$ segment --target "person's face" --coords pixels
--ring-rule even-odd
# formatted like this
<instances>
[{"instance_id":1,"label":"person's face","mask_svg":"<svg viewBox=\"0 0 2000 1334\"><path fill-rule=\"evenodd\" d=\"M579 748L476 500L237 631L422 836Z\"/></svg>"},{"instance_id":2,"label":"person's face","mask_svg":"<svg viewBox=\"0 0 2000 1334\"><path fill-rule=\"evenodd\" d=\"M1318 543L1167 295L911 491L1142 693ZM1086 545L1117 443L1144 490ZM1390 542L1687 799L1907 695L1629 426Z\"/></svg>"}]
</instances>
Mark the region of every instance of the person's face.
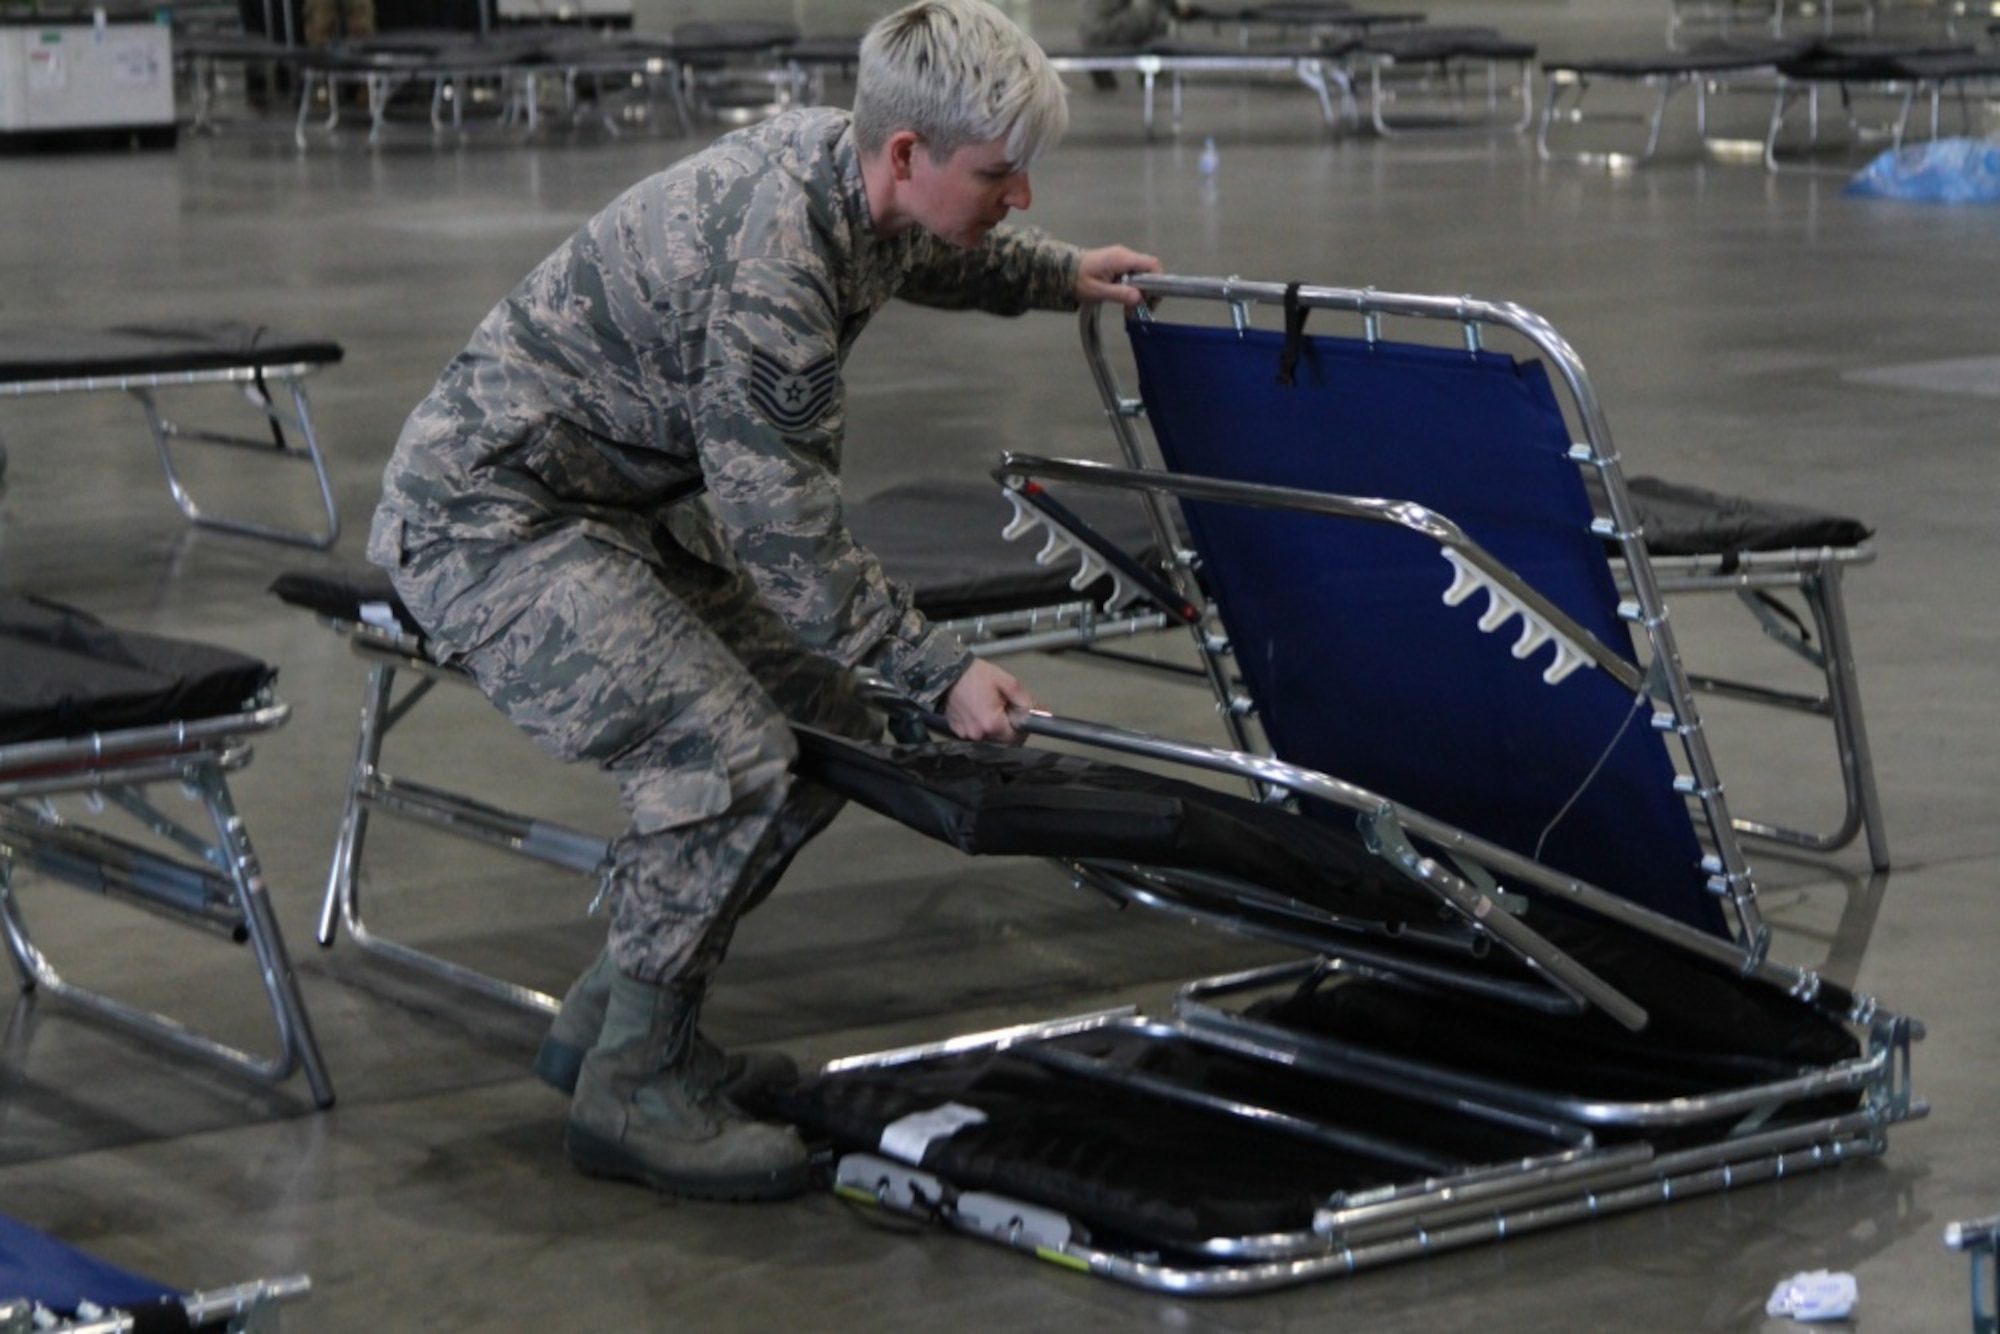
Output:
<instances>
[{"instance_id":1,"label":"person's face","mask_svg":"<svg viewBox=\"0 0 2000 1334\"><path fill-rule=\"evenodd\" d=\"M943 161L934 161L922 143L912 144L908 160L909 175L906 196L911 214L926 230L961 248L976 248L1011 211L1029 209L1032 197L1028 173L1008 160L1004 140L963 146Z\"/></svg>"}]
</instances>

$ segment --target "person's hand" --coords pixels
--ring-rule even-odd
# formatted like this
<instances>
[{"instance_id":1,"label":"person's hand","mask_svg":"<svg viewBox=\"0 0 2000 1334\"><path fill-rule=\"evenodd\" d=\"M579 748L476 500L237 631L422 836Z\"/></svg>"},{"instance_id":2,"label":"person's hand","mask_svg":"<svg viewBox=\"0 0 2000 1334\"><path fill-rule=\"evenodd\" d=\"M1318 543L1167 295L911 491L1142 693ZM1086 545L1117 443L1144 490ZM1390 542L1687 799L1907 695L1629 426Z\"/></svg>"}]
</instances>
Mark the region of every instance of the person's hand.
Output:
<instances>
[{"instance_id":1,"label":"person's hand","mask_svg":"<svg viewBox=\"0 0 2000 1334\"><path fill-rule=\"evenodd\" d=\"M1032 709L1037 707L1033 698L1017 679L1005 670L983 659L975 658L947 693L944 700L944 715L953 734L963 739L993 741L1017 746L1026 738L1014 728L1009 716L1009 709Z\"/></svg>"},{"instance_id":2,"label":"person's hand","mask_svg":"<svg viewBox=\"0 0 2000 1334\"><path fill-rule=\"evenodd\" d=\"M1084 251L1080 259L1074 293L1081 302L1110 302L1130 308L1138 306L1145 298L1137 289L1118 281L1123 276L1135 273L1159 273L1163 267L1159 258L1117 245Z\"/></svg>"}]
</instances>

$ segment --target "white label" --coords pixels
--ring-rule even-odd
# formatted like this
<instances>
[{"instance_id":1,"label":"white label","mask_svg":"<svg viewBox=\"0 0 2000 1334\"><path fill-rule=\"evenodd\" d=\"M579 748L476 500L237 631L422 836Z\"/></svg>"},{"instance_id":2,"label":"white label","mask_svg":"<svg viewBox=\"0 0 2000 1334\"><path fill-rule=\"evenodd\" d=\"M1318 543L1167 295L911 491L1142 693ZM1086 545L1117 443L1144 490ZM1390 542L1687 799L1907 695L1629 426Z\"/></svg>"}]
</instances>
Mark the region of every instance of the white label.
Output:
<instances>
[{"instance_id":1,"label":"white label","mask_svg":"<svg viewBox=\"0 0 2000 1334\"><path fill-rule=\"evenodd\" d=\"M967 1125L977 1124L986 1120L986 1114L979 1109L955 1103L949 1103L899 1119L884 1128L879 1143L880 1151L893 1158L911 1164L920 1164L927 1148L934 1141L949 1137Z\"/></svg>"},{"instance_id":2,"label":"white label","mask_svg":"<svg viewBox=\"0 0 2000 1334\"><path fill-rule=\"evenodd\" d=\"M66 87L66 69L61 46L46 41L28 51L27 83L30 89L46 91L59 91Z\"/></svg>"},{"instance_id":3,"label":"white label","mask_svg":"<svg viewBox=\"0 0 2000 1334\"><path fill-rule=\"evenodd\" d=\"M160 80L162 73L156 48L148 43L138 42L127 42L113 45L109 52L113 83L125 86L152 86Z\"/></svg>"}]
</instances>

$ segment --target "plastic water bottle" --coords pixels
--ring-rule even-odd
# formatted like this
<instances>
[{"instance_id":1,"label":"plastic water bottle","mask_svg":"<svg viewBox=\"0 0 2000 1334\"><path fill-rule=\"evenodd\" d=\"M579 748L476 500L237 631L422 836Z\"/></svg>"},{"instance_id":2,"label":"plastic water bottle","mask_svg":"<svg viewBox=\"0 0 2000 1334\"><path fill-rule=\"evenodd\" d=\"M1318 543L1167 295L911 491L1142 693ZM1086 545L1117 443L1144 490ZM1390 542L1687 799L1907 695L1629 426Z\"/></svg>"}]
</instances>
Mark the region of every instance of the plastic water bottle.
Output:
<instances>
[{"instance_id":1,"label":"plastic water bottle","mask_svg":"<svg viewBox=\"0 0 2000 1334\"><path fill-rule=\"evenodd\" d=\"M1198 161L1198 170L1205 180L1212 181L1217 174L1220 166L1219 156L1213 136L1207 136Z\"/></svg>"}]
</instances>

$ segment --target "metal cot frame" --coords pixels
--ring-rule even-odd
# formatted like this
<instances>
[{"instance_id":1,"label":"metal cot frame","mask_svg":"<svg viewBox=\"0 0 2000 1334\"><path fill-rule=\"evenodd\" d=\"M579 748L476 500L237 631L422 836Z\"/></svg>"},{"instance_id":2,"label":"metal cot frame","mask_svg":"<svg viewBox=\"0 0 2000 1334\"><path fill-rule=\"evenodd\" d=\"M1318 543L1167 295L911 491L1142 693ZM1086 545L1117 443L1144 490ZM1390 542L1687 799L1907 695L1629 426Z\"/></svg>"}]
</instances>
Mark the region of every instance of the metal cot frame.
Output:
<instances>
[{"instance_id":1,"label":"metal cot frame","mask_svg":"<svg viewBox=\"0 0 2000 1334\"><path fill-rule=\"evenodd\" d=\"M1467 347L1476 350L1491 333L1512 333L1545 359L1562 389L1577 433L1572 458L1602 483L1609 511L1599 520L1600 535L1615 554L1614 571L1633 600L1624 613L1645 641L1657 680L1655 727L1672 733L1680 742L1690 793L1703 809L1718 883L1746 916L1742 928L1754 936L1761 927L1738 835L1749 835L1808 852L1834 852L1865 832L1872 866L1887 869L1889 854L1844 599L1843 571L1874 559L1872 546L1653 558L1625 484L1621 456L1580 356L1551 324L1523 306L1470 299L1212 278L1138 275L1130 280L1151 296L1221 303L1239 328L1247 327L1252 306L1285 307L1288 289L1299 307L1344 312L1357 318L1370 341L1379 338L1385 318L1455 327ZM1697 689L1793 712L1826 717L1831 725L1845 805L1840 821L1829 830L1810 830L1730 813L1694 700ZM1821 637L1816 649L1766 615L1766 631L1821 672L1824 692L1807 694L1686 671L1666 610L1665 594L1750 594L1787 587L1802 596ZM1138 427L1144 404L1124 389L1105 352L1097 310L1085 309L1080 322L1086 356L1128 465L1158 477ZM1234 745L1254 750L1253 705L1235 689L1224 645L1213 635L1198 630L1195 637ZM1184 569L1179 592L1200 606L1201 589ZM1044 476L1104 477L1100 470L1056 468Z\"/></svg>"},{"instance_id":2,"label":"metal cot frame","mask_svg":"<svg viewBox=\"0 0 2000 1334\"><path fill-rule=\"evenodd\" d=\"M1799 49L1799 43L1765 43L1730 47L1712 47L1640 57L1612 57L1543 62L1545 88L1536 147L1541 160L1618 167L1649 163L1658 150L1670 104L1683 90L1693 89L1695 128L1705 147L1716 148L1723 142L1710 137L1709 100L1712 94L1731 91L1747 83L1775 83L1778 59ZM1643 142L1634 150L1560 147L1561 129L1632 120L1644 125ZM1657 93L1645 112L1613 111L1586 114L1584 104L1593 82L1633 84Z\"/></svg>"},{"instance_id":3,"label":"metal cot frame","mask_svg":"<svg viewBox=\"0 0 2000 1334\"><path fill-rule=\"evenodd\" d=\"M1382 949L1307 902L1198 871L1074 858L1060 862L1078 887L1306 950L1305 959L1185 985L1166 1019L1148 1020L1130 1008L1069 1017L837 1060L819 1072L828 1081L980 1053L1018 1055L1043 1068L1305 1139L1369 1148L1345 1128L1054 1047L1074 1035L1120 1030L1205 1045L1317 1077L1393 1092L1470 1116L1545 1126L1549 1148L1522 1158L1416 1173L1400 1184L1324 1197L1306 1230L1213 1238L1193 1246L1098 1241L1088 1220L1038 1202L953 1183L903 1149L846 1153L835 1162L836 1192L1129 1285L1190 1296L1252 1293L1832 1166L1885 1151L1889 1126L1928 1114L1910 1084L1910 1053L1922 1024L1828 985L1816 972L1774 960L1737 835L1767 831L1731 817L1666 612L1664 591L1722 591L1740 574L1694 558L1663 575L1649 557L1609 434L1580 360L1547 322L1517 306L1444 298L1241 281L1137 276L1148 296L1221 301L1240 330L1254 304L1329 309L1358 315L1371 342L1387 318L1444 321L1476 352L1493 331L1524 337L1552 366L1580 429L1569 459L1601 480L1610 512L1592 526L1622 570L1620 614L1647 649L1641 668L1627 662L1439 515L1406 501L1342 496L1164 471L1137 438L1144 404L1123 392L1101 345L1097 312L1082 315L1085 349L1129 463L1122 467L1009 454L995 473L1007 486L1070 483L1138 491L1151 499L1162 545L1171 550L1168 500L1187 500L1304 512L1401 527L1432 540L1534 627L1654 699L1654 727L1675 739L1688 772L1682 790L1707 835L1709 888L1733 904L1735 939L1710 934L1331 775L1273 758L1256 746L1254 702L1241 698L1222 638L1206 623L1191 627L1232 735L1230 747L1210 747L1042 713L1020 716L1022 730L1078 749L1236 778L1273 804L1304 798L1351 813L1364 843L1406 887L1434 897L1451 918L1527 964L1541 996L1496 991L1413 960L1393 936ZM1327 976L1394 976L1558 1011L1594 1009L1629 1029L1642 1029L1650 1014L1615 981L1541 936L1533 910L1517 918L1504 903L1515 892L1640 932L1755 989L1767 988L1835 1018L1860 1041L1856 1056L1712 1092L1631 1099L1555 1091L1298 1030L1258 1014L1245 1001L1314 985ZM1808 552L1768 561L1809 584L1827 553ZM1185 596L1203 603L1191 551L1180 561ZM1838 604L1838 585L1806 594ZM1811 1101L1836 1095L1843 1103L1815 1111Z\"/></svg>"},{"instance_id":4,"label":"metal cot frame","mask_svg":"<svg viewBox=\"0 0 2000 1334\"><path fill-rule=\"evenodd\" d=\"M369 927L363 909L363 872L370 822L379 815L491 847L594 880L608 864L609 844L599 836L489 802L466 792L398 776L384 757L392 733L439 684L470 686L464 673L433 658L422 638L384 623L392 620L386 601L373 614L364 606L352 614L321 612L321 620L348 642L351 652L367 666L357 735L315 938L330 948L344 929L357 947L464 989L530 1012L554 1014L559 998L389 937ZM1098 603L1080 592L1037 607L980 613L943 621L981 656L1072 650L1090 651L1108 642L1158 632L1176 621L1156 604ZM1071 587L1088 588L1104 570L1084 557L1087 547L1070 539L1055 516L1025 504L1015 510L1015 525L1021 533L1040 525L1046 537L1044 566L1083 562ZM993 519L997 528L1007 513L996 487Z\"/></svg>"},{"instance_id":5,"label":"metal cot frame","mask_svg":"<svg viewBox=\"0 0 2000 1334\"><path fill-rule=\"evenodd\" d=\"M329 549L339 537L340 523L326 462L311 419L304 378L342 358L338 345L326 344L319 356L276 362L246 354L236 365L177 365L174 347L161 347L155 368L75 374L55 369L0 380L0 397L116 391L129 393L141 403L172 500L183 516L196 526L316 549ZM240 449L251 455L302 464L311 469L324 521L317 529L290 528L251 518L212 513L200 506L183 483L175 464L173 446L177 440ZM162 391L225 385L240 388L271 429L263 439L228 431L184 428L165 413L157 397ZM291 401L288 413L272 401L272 386ZM298 443L291 442L282 433L287 425L297 432Z\"/></svg>"},{"instance_id":6,"label":"metal cot frame","mask_svg":"<svg viewBox=\"0 0 2000 1334\"><path fill-rule=\"evenodd\" d=\"M0 931L23 991L50 995L155 1043L260 1082L280 1084L302 1069L317 1106L330 1106L335 1098L248 831L231 798L226 775L250 762L247 738L285 723L290 706L270 703L238 714L0 747ZM251 947L276 1029L276 1051L263 1057L227 1044L165 1015L145 1010L65 978L33 941L19 901L17 878L25 870L69 883ZM63 794L85 794L158 837L148 845L60 815L50 801ZM209 828L205 833L170 814L148 796L146 788L175 783L202 806Z\"/></svg>"},{"instance_id":7,"label":"metal cot frame","mask_svg":"<svg viewBox=\"0 0 2000 1334\"><path fill-rule=\"evenodd\" d=\"M1336 131L1357 117L1350 79L1339 59L1339 49L1315 47L1292 51L1257 49L1178 50L1167 48L1129 52L1051 52L1050 64L1061 73L1123 72L1137 76L1142 92L1142 123L1149 137L1157 130L1157 85L1164 75L1168 86L1171 128L1178 133L1183 120L1183 85L1188 77L1221 74L1291 74L1316 95L1325 128Z\"/></svg>"},{"instance_id":8,"label":"metal cot frame","mask_svg":"<svg viewBox=\"0 0 2000 1334\"><path fill-rule=\"evenodd\" d=\"M848 1199L919 1218L1074 1269L1142 1288L1193 1296L1242 1296L1821 1169L1885 1152L1889 1126L1929 1113L1910 1084L1910 1050L1923 1025L1855 995L1843 1018L1866 1039L1857 1057L1783 1079L1702 1095L1635 1101L1567 1097L1299 1032L1241 1013L1229 1001L1342 970L1355 958L1349 935L1319 936L1325 955L1191 983L1177 992L1169 1019L1149 1020L1123 1007L835 1060L820 1070L826 1078L984 1051L1023 1053L1038 1064L1265 1126L1288 1120L1283 1111L1181 1088L1036 1047L1053 1040L1107 1028L1137 1029L1436 1104L1475 1119L1522 1119L1543 1126L1551 1147L1538 1156L1418 1176L1396 1187L1330 1196L1320 1203L1308 1231L1215 1237L1190 1254L1098 1244L1086 1225L1042 1204L970 1189L882 1154L856 1151L836 1159L833 1189ZM1324 774L1239 751L1205 747L1044 714L1023 717L1023 730L1082 746L1238 776L1272 791L1311 797L1350 809L1384 857L1544 971L1559 991L1634 1028L1648 1018L1629 999L1491 905L1474 864L1521 887L1649 933L1795 997L1812 1000L1823 986L1817 975L1672 921ZM1310 913L1287 907L1275 932L1236 916L1246 900L1224 886L1220 899L1198 883L1184 900L1169 869L1067 862L1076 884L1120 898L1306 945L1316 937ZM1854 1109L1772 1124L1766 1118L1788 1103L1842 1093L1858 1095ZM1190 495L1223 500L1230 486L1183 478ZM1417 852L1418 842L1451 850L1453 869ZM1341 1136L1339 1128L1302 1124L1296 1134ZM1658 1148L1647 1135L1678 1131L1677 1147ZM1599 1130L1628 1131L1625 1142L1597 1142ZM1046 472L1043 461L1021 461L1023 474Z\"/></svg>"}]
</instances>

